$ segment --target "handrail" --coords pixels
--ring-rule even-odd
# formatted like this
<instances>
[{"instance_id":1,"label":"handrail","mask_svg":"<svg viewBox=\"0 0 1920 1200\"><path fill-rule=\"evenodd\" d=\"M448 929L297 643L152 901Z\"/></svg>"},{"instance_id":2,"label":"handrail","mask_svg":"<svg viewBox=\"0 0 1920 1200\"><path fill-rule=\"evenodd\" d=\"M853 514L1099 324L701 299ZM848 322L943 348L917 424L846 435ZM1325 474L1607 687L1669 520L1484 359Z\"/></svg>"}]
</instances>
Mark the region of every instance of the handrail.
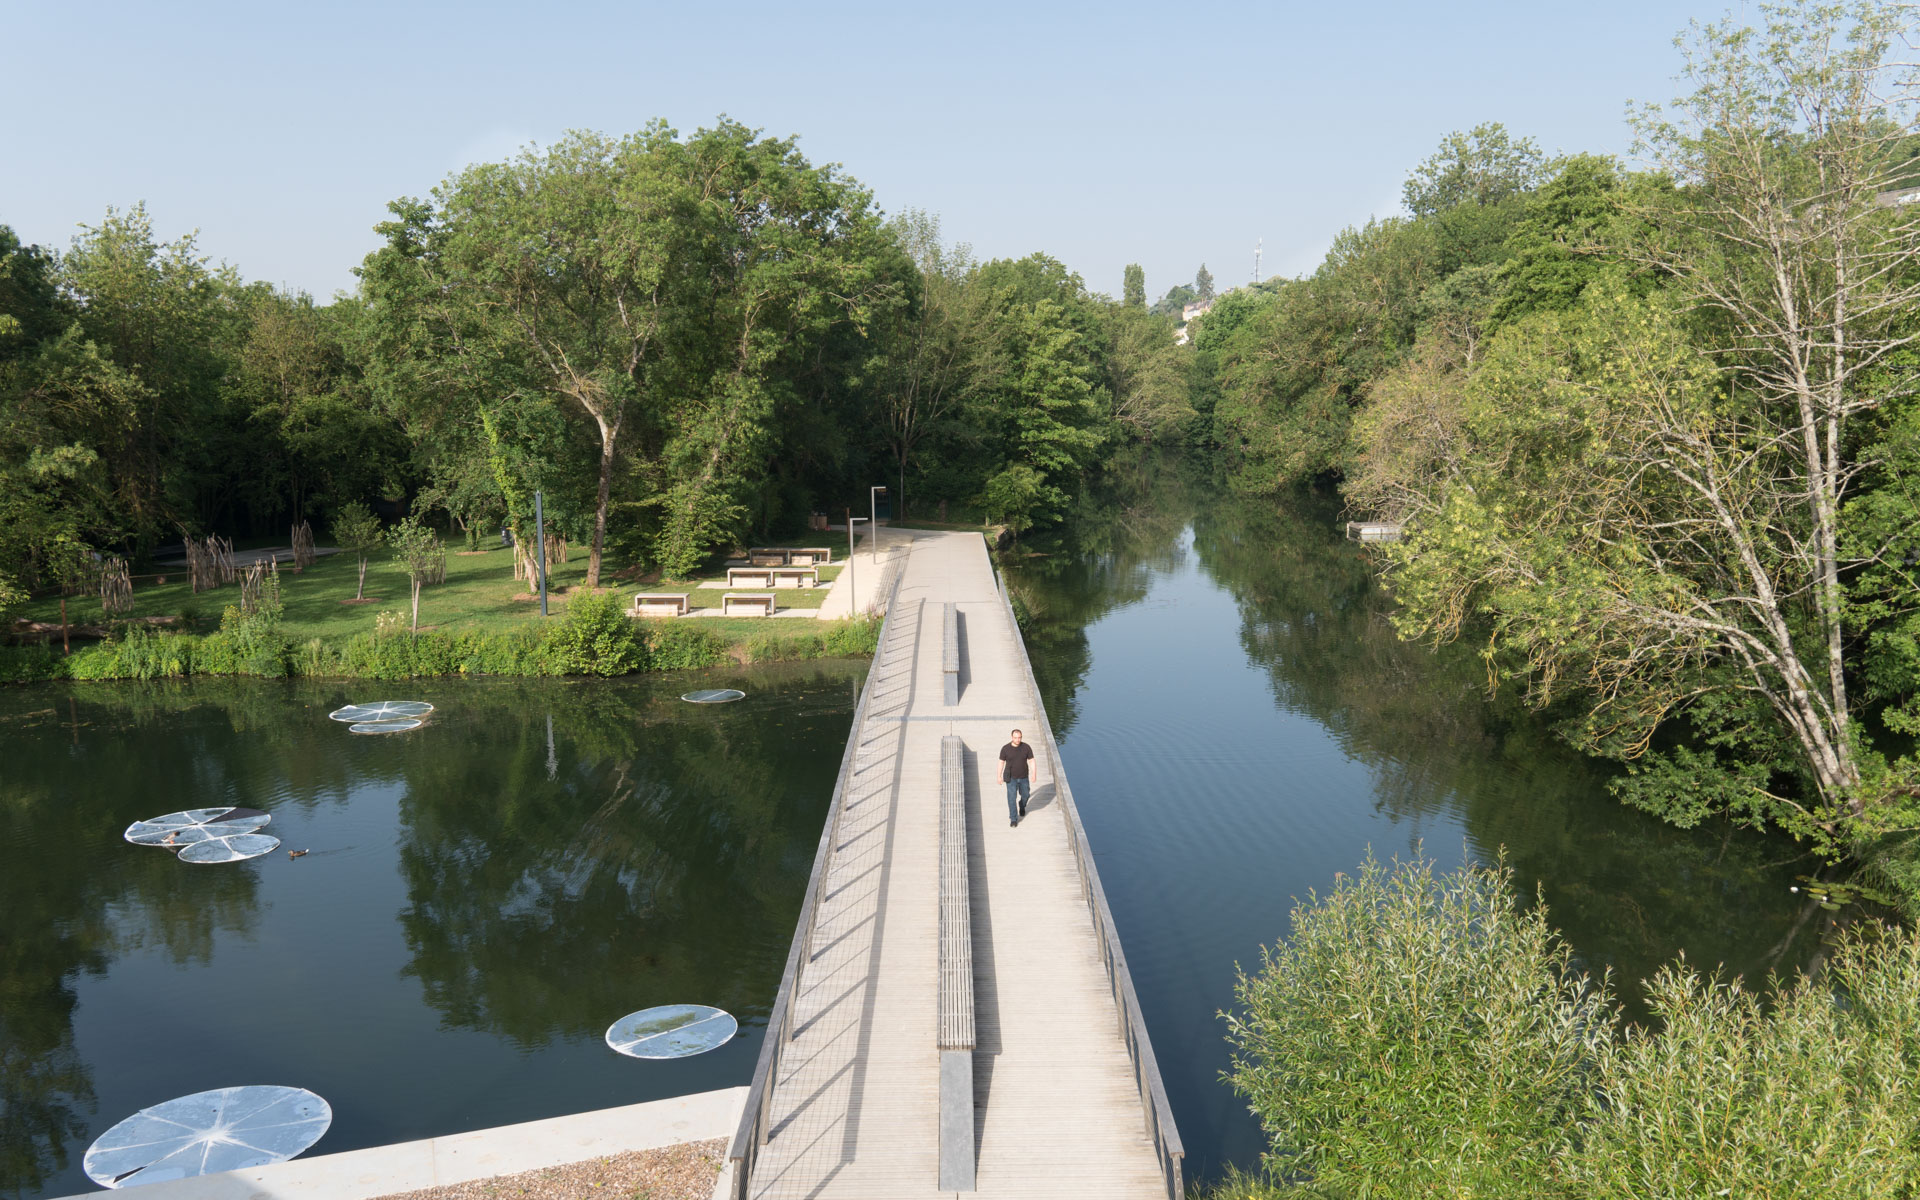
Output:
<instances>
[{"instance_id":1,"label":"handrail","mask_svg":"<svg viewBox=\"0 0 1920 1200\"><path fill-rule=\"evenodd\" d=\"M743 1111L728 1153L733 1170L731 1193L735 1200L746 1200L751 1172L760 1147L766 1144L774 1078L782 1049L790 1039L793 1001L801 968L809 960L815 914L838 833L845 791L851 776L863 720L889 652L885 625L852 719L846 750L834 785L829 812L817 851L794 937L766 1029ZM884 605L867 610L885 622L892 611L904 571L889 564L892 577L876 595L884 596Z\"/></svg>"},{"instance_id":2,"label":"handrail","mask_svg":"<svg viewBox=\"0 0 1920 1200\"><path fill-rule=\"evenodd\" d=\"M1146 1130L1159 1158L1169 1200L1183 1200L1183 1146L1171 1110L1112 914L1088 846L1085 830L1065 775L1057 743L1041 697L1005 581L996 567L995 579L1027 681L1041 742L1051 757L1055 790L1066 818L1065 822L1086 900L1091 911L1120 1020L1120 1033L1128 1049L1144 1111Z\"/></svg>"}]
</instances>

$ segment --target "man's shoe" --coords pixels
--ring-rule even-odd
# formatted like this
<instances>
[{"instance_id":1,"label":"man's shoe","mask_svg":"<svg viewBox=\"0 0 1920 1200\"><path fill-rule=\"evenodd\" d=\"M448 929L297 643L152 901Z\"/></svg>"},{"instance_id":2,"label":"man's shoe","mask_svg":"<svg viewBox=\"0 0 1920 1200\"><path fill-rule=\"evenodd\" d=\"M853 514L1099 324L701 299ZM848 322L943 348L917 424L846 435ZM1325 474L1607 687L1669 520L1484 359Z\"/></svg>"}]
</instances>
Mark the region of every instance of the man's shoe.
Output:
<instances>
[{"instance_id":1,"label":"man's shoe","mask_svg":"<svg viewBox=\"0 0 1920 1200\"><path fill-rule=\"evenodd\" d=\"M1024 818L1027 813L1027 802L1023 799L1019 804L1018 808L1020 817Z\"/></svg>"},{"instance_id":2,"label":"man's shoe","mask_svg":"<svg viewBox=\"0 0 1920 1200\"><path fill-rule=\"evenodd\" d=\"M1009 823L1010 827L1017 827L1018 821L1016 818L1010 818Z\"/></svg>"}]
</instances>

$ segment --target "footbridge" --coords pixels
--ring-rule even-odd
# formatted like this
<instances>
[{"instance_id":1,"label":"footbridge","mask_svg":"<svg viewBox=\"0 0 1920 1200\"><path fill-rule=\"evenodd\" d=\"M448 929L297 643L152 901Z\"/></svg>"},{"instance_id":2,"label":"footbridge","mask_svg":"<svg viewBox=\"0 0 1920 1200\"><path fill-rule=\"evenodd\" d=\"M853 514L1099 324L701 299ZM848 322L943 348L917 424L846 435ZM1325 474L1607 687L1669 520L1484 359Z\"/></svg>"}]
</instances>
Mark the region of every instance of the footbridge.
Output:
<instances>
[{"instance_id":1,"label":"footbridge","mask_svg":"<svg viewBox=\"0 0 1920 1200\"><path fill-rule=\"evenodd\" d=\"M875 605L888 619L860 700L796 931L728 1163L733 1197L1101 1197L1182 1200L1182 1150L1113 921L1007 597L979 534L887 531L896 547L878 576ZM1033 794L1026 820L1010 828L996 777L998 749L1018 727L1035 749Z\"/></svg>"}]
</instances>

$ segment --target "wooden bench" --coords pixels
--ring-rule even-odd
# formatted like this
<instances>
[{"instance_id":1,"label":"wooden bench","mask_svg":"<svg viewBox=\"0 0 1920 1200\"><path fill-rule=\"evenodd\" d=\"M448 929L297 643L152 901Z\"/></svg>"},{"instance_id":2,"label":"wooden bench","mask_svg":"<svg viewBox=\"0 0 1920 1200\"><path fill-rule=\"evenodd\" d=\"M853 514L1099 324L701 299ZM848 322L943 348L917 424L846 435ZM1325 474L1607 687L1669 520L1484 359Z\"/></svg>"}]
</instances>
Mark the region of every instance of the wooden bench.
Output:
<instances>
[{"instance_id":1,"label":"wooden bench","mask_svg":"<svg viewBox=\"0 0 1920 1200\"><path fill-rule=\"evenodd\" d=\"M767 567L729 567L727 573L727 587L752 587L773 588L774 584L774 569Z\"/></svg>"},{"instance_id":2,"label":"wooden bench","mask_svg":"<svg viewBox=\"0 0 1920 1200\"><path fill-rule=\"evenodd\" d=\"M646 593L635 594L631 614L638 617L685 616L689 610L689 593Z\"/></svg>"},{"instance_id":3,"label":"wooden bench","mask_svg":"<svg viewBox=\"0 0 1920 1200\"><path fill-rule=\"evenodd\" d=\"M771 593L729 593L722 597L722 616L740 615L772 617L776 610L776 597Z\"/></svg>"},{"instance_id":4,"label":"wooden bench","mask_svg":"<svg viewBox=\"0 0 1920 1200\"><path fill-rule=\"evenodd\" d=\"M938 881L937 1027L936 1048L940 1062L938 1185L940 1191L972 1191L975 1187L975 1166L973 1057L976 1045L963 743L959 737L947 736L941 742Z\"/></svg>"},{"instance_id":5,"label":"wooden bench","mask_svg":"<svg viewBox=\"0 0 1920 1200\"><path fill-rule=\"evenodd\" d=\"M818 586L818 574L816 569L809 567L785 567L771 569L772 586L776 588L812 588Z\"/></svg>"}]
</instances>

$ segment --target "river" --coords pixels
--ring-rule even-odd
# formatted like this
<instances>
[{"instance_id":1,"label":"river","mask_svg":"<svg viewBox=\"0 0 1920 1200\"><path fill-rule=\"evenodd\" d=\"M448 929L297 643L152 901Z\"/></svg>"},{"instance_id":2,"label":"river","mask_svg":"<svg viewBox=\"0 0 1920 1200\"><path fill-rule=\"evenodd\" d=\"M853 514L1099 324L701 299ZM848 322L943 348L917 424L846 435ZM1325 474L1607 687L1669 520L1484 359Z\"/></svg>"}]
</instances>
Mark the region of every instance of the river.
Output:
<instances>
[{"instance_id":1,"label":"river","mask_svg":"<svg viewBox=\"0 0 1920 1200\"><path fill-rule=\"evenodd\" d=\"M1265 1143L1256 1122L1220 1078L1231 1065L1218 1012L1232 1006L1236 963L1257 970L1263 947L1285 936L1292 906L1364 860L1423 853L1443 864L1507 860L1519 890L1540 896L1586 970L1611 969L1631 1016L1643 1015L1639 982L1675 955L1757 979L1804 965L1819 953L1826 917L1787 889L1814 865L1790 842L1716 824L1684 832L1625 807L1608 793L1609 770L1568 750L1540 717L1486 691L1485 673L1467 646L1438 653L1398 640L1362 549L1342 538L1339 507L1325 497L1226 498L1207 480L1145 466L1077 514L1067 533L1008 556L1009 583L1029 612L1026 639L1131 967L1194 1178L1216 1174L1224 1160L1252 1166Z\"/></svg>"}]
</instances>

